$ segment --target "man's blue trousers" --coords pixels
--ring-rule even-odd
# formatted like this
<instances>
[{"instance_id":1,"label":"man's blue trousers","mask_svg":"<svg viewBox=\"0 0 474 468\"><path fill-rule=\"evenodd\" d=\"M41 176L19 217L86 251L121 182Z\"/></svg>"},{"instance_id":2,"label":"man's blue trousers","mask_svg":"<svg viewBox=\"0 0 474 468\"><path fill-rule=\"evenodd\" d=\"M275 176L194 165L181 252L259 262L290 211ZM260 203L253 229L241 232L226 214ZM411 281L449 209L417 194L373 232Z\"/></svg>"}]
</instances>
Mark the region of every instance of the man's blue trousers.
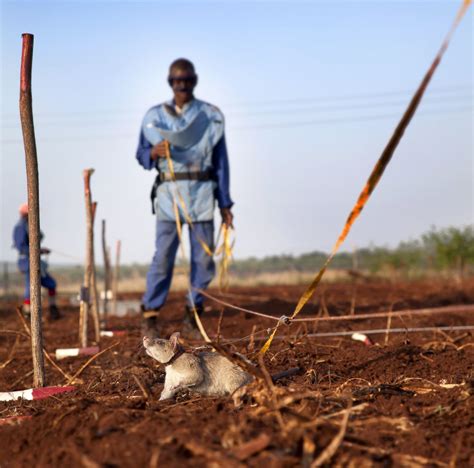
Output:
<instances>
[{"instance_id":1,"label":"man's blue trousers","mask_svg":"<svg viewBox=\"0 0 474 468\"><path fill-rule=\"evenodd\" d=\"M29 301L30 297L30 280L29 259L26 257L19 259L18 264L19 270L24 274L25 284L24 299ZM41 278L41 286L45 287L50 291L54 291L56 287L56 282L54 278L47 272L47 266L46 262L42 261L40 262Z\"/></svg>"},{"instance_id":2,"label":"man's blue trousers","mask_svg":"<svg viewBox=\"0 0 474 468\"><path fill-rule=\"evenodd\" d=\"M151 265L147 274L147 280L146 291L142 300L144 307L149 310L157 310L163 306L169 293L177 250L179 246L179 240L175 221L157 221L156 229L155 252ZM204 298L193 288L204 289L209 285L215 274L215 264L213 258L204 251L198 239L204 241L214 251L214 221L194 222L192 230L190 227L191 267L190 276L192 288L192 300L196 306L201 306ZM188 295L188 304L191 305L191 301Z\"/></svg>"}]
</instances>

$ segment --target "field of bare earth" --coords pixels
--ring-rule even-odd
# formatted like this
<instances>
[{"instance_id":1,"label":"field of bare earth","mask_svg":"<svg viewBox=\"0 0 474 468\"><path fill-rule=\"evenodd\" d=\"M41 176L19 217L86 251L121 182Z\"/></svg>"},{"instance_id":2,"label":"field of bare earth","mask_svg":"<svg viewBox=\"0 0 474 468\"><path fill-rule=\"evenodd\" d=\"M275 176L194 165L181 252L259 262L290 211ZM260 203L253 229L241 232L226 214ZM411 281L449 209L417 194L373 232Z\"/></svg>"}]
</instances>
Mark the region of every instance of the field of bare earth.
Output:
<instances>
[{"instance_id":1,"label":"field of bare earth","mask_svg":"<svg viewBox=\"0 0 474 468\"><path fill-rule=\"evenodd\" d=\"M141 343L140 318L137 314L110 318L108 328L125 330L127 334L100 340L101 354L89 362L90 357L72 357L57 362L62 372L46 363L47 385L65 385L74 376L75 390L43 400L0 402L0 467L35 466L73 467L242 466L462 467L474 467L474 331L455 327L474 326L474 279L468 279L462 285L440 280L407 282L369 281L356 284L334 282L321 285L314 299L303 310L299 317L331 317L411 310L407 315L354 320L301 322L281 326L273 345L259 364L258 351L276 322L226 307L209 300L203 322L208 333L231 357L237 351L255 363L257 378L238 401L229 397L205 398L187 391L168 401L159 401L165 370L145 353ZM2 302L0 308L0 391L22 390L33 385L30 343L12 302ZM240 307L274 316L291 315L304 286L233 287L224 295L213 289L210 293ZM63 318L55 323L44 320L44 343L53 360L55 348L78 346L78 308L63 303ZM183 292L173 292L161 314L163 337L180 330L184 304ZM388 326L391 331L367 335L373 340L369 345L351 338L352 331L383 330ZM273 382L268 375L298 367L299 373ZM444 307L445 312L426 314L420 309ZM350 333L342 336L311 336L333 332ZM187 349L204 344L182 340ZM139 299L140 293L126 293L126 299ZM430 331L411 330L432 327Z\"/></svg>"}]
</instances>

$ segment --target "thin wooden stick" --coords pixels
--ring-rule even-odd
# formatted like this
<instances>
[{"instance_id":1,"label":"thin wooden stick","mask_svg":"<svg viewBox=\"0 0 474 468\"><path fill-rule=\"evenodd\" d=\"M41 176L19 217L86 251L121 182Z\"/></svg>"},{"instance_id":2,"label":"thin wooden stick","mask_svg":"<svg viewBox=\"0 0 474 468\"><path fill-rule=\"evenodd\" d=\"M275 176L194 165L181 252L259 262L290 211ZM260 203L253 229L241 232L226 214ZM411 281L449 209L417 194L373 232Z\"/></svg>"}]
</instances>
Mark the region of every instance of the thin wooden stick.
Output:
<instances>
[{"instance_id":1,"label":"thin wooden stick","mask_svg":"<svg viewBox=\"0 0 474 468\"><path fill-rule=\"evenodd\" d=\"M115 268L113 280L113 314L117 316L117 304L118 286L120 271L120 260L121 246L121 242L119 239L116 244L116 255Z\"/></svg>"},{"instance_id":2,"label":"thin wooden stick","mask_svg":"<svg viewBox=\"0 0 474 468\"><path fill-rule=\"evenodd\" d=\"M350 311L350 315L354 315L355 311L356 298L357 288L357 277L355 274L352 278L352 293ZM355 272L357 272L358 268L357 250L354 246L352 256L352 267Z\"/></svg>"},{"instance_id":3,"label":"thin wooden stick","mask_svg":"<svg viewBox=\"0 0 474 468\"><path fill-rule=\"evenodd\" d=\"M10 351L5 362L1 364L0 365L0 370L4 368L10 364L13 360L13 356L16 350L17 344L18 346L19 340L21 335L17 334L15 340L15 342Z\"/></svg>"},{"instance_id":4,"label":"thin wooden stick","mask_svg":"<svg viewBox=\"0 0 474 468\"><path fill-rule=\"evenodd\" d=\"M97 202L93 202L91 207L92 209L92 220L91 227L92 233L88 234L92 237L91 253L90 251L91 257L90 261L91 267L91 311L93 319L94 325L95 336L95 340L98 344L100 341L100 331L99 308L99 299L97 290L96 271L95 263L94 240L94 226L95 218L97 207Z\"/></svg>"},{"instance_id":5,"label":"thin wooden stick","mask_svg":"<svg viewBox=\"0 0 474 468\"><path fill-rule=\"evenodd\" d=\"M315 461L311 464L311 468L315 468L321 466L332 458L337 451L343 440L345 435L346 431L351 410L351 406L345 410L343 418L338 432L334 438L331 442Z\"/></svg>"},{"instance_id":6,"label":"thin wooden stick","mask_svg":"<svg viewBox=\"0 0 474 468\"><path fill-rule=\"evenodd\" d=\"M102 221L102 249L103 253L104 275L104 294L102 314L102 320L105 326L107 322L108 306L108 293L111 287L110 280L110 262L109 251L107 247L106 238L106 221L104 218Z\"/></svg>"},{"instance_id":7,"label":"thin wooden stick","mask_svg":"<svg viewBox=\"0 0 474 468\"><path fill-rule=\"evenodd\" d=\"M101 355L119 344L119 342L115 343L96 354L94 355L68 380L66 385L69 385L74 382L79 375L96 359Z\"/></svg>"},{"instance_id":8,"label":"thin wooden stick","mask_svg":"<svg viewBox=\"0 0 474 468\"><path fill-rule=\"evenodd\" d=\"M218 321L216 337L216 342L218 343L220 342L221 334L221 328L223 317L224 311L224 307L221 307L220 309L220 313Z\"/></svg>"},{"instance_id":9,"label":"thin wooden stick","mask_svg":"<svg viewBox=\"0 0 474 468\"><path fill-rule=\"evenodd\" d=\"M132 374L132 376L140 389L145 399L149 399L150 397L149 393L148 392L142 383L139 379L135 374Z\"/></svg>"},{"instance_id":10,"label":"thin wooden stick","mask_svg":"<svg viewBox=\"0 0 474 468\"><path fill-rule=\"evenodd\" d=\"M387 346L388 344L389 336L391 325L394 302L391 302L389 309L389 314L387 318L387 323L386 327L387 331L386 330L384 345Z\"/></svg>"},{"instance_id":11,"label":"thin wooden stick","mask_svg":"<svg viewBox=\"0 0 474 468\"><path fill-rule=\"evenodd\" d=\"M43 354L41 295L40 250L39 186L38 166L32 106L31 81L34 36L30 34L23 34L20 86L20 100L19 104L25 153L28 199L29 262L30 281L31 319L31 339L34 377L33 382L33 387L42 387L46 385Z\"/></svg>"},{"instance_id":12,"label":"thin wooden stick","mask_svg":"<svg viewBox=\"0 0 474 468\"><path fill-rule=\"evenodd\" d=\"M43 346L42 351L47 361L67 379L70 379L71 377L69 374L62 370L56 362L51 358L49 354ZM23 316L19 307L17 307L16 310L18 316L28 336L31 336L31 332L25 319Z\"/></svg>"}]
</instances>

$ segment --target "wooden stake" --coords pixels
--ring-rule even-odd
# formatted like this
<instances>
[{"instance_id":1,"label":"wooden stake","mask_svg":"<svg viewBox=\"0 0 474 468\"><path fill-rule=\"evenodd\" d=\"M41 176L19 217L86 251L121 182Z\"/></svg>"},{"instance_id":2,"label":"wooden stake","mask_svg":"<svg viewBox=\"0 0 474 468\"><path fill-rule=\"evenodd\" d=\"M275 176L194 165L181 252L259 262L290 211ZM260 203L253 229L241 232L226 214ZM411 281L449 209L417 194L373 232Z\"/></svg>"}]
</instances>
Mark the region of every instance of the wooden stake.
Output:
<instances>
[{"instance_id":1,"label":"wooden stake","mask_svg":"<svg viewBox=\"0 0 474 468\"><path fill-rule=\"evenodd\" d=\"M81 298L79 332L79 339L81 347L87 347L88 339L88 318L90 306L91 277L92 259L92 245L93 239L91 235L92 231L92 207L90 185L90 178L95 169L87 169L83 171L85 195L86 217L86 251L83 286L81 292Z\"/></svg>"},{"instance_id":2,"label":"wooden stake","mask_svg":"<svg viewBox=\"0 0 474 468\"><path fill-rule=\"evenodd\" d=\"M30 289L31 311L31 336L33 363L33 372L34 376L33 383L34 387L42 387L46 385L45 378L41 320L42 316L41 309L40 240L39 193L38 167L32 107L31 80L34 36L30 34L22 34L23 41L22 46L20 87L20 99L19 103L25 154L29 213L28 216L29 248Z\"/></svg>"},{"instance_id":3,"label":"wooden stake","mask_svg":"<svg viewBox=\"0 0 474 468\"><path fill-rule=\"evenodd\" d=\"M91 238L91 257L90 261L91 267L91 311L94 323L95 337L95 341L99 344L100 338L100 331L99 308L99 299L97 291L96 269L95 264L94 237L94 226L95 218L97 207L97 202L93 202L91 207L92 211L92 217L91 230L92 232L88 234Z\"/></svg>"},{"instance_id":4,"label":"wooden stake","mask_svg":"<svg viewBox=\"0 0 474 468\"><path fill-rule=\"evenodd\" d=\"M121 242L122 241L118 240L116 246L116 258L114 275L113 282L113 314L116 315L117 313L117 302L118 286L120 270L120 260Z\"/></svg>"},{"instance_id":5,"label":"wooden stake","mask_svg":"<svg viewBox=\"0 0 474 468\"><path fill-rule=\"evenodd\" d=\"M108 293L111 288L111 277L110 279L111 270L109 250L106 243L106 221L104 218L102 221L102 248L103 252L104 274L104 294L102 314L102 319L105 325L107 323L108 303Z\"/></svg>"}]
</instances>

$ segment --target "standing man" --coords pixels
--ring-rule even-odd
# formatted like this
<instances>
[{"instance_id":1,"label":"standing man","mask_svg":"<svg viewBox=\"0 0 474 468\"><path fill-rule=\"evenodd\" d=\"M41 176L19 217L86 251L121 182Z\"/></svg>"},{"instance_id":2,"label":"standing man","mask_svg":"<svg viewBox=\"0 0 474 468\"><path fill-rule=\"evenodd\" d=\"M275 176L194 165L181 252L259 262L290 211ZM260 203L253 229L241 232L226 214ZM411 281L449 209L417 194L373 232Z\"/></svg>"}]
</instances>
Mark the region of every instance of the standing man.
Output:
<instances>
[{"instance_id":1,"label":"standing man","mask_svg":"<svg viewBox=\"0 0 474 468\"><path fill-rule=\"evenodd\" d=\"M14 227L13 236L14 246L19 252L18 266L20 271L24 274L25 280L25 290L22 311L25 316L30 316L30 280L29 257L29 244L28 221L28 205L25 203L19 207L20 219ZM53 320L60 318L59 310L56 305L56 281L47 271L47 263L41 259L40 265L41 273L41 285L48 289L50 319ZM46 248L40 248L40 254L49 254L50 250ZM40 240L44 237L40 232Z\"/></svg>"},{"instance_id":2,"label":"standing man","mask_svg":"<svg viewBox=\"0 0 474 468\"><path fill-rule=\"evenodd\" d=\"M188 294L182 331L195 338L197 334L197 327L192 308L193 303L199 315L203 312L203 296L194 289L205 289L214 277L215 265L212 257L203 249L203 242L214 251L214 226L213 217L216 199L220 210L223 223L232 227L233 217L231 210L233 204L229 191L229 166L224 131L224 116L218 108L195 98L193 93L198 80L193 63L186 59L177 59L170 65L168 81L175 97L171 100L153 107L144 115L136 157L139 163L147 170L157 169L158 173L151 193L153 210L156 215L156 229L155 252L147 277L146 291L142 300L142 310L145 333L157 335L157 323L160 309L165 303L170 287L176 254L179 244L175 213L178 212L181 223L186 223L188 214L193 225L189 227L191 251L191 298ZM168 146L177 182L173 182L167 157ZM185 210L179 200L180 195L184 201Z\"/></svg>"}]
</instances>

